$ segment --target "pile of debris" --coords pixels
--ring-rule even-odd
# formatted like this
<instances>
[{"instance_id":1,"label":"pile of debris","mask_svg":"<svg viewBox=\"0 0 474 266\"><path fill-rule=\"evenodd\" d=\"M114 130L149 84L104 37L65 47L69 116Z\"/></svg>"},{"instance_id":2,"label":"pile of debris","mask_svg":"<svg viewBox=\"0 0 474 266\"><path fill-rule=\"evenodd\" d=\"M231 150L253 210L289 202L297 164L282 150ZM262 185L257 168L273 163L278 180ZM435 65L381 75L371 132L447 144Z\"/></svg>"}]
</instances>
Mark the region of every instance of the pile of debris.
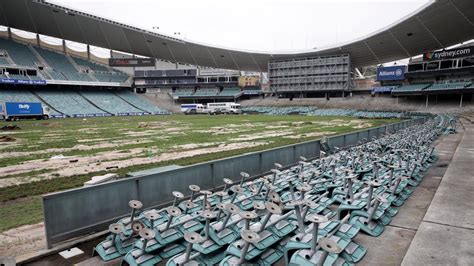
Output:
<instances>
[{"instance_id":1,"label":"pile of debris","mask_svg":"<svg viewBox=\"0 0 474 266\"><path fill-rule=\"evenodd\" d=\"M8 130L21 130L21 128L19 126L15 125L8 124L10 125L6 125L0 128L0 129L5 131Z\"/></svg>"},{"instance_id":2,"label":"pile of debris","mask_svg":"<svg viewBox=\"0 0 474 266\"><path fill-rule=\"evenodd\" d=\"M5 136L0 136L0 142L13 142L17 140L15 138L10 136L4 135Z\"/></svg>"}]
</instances>

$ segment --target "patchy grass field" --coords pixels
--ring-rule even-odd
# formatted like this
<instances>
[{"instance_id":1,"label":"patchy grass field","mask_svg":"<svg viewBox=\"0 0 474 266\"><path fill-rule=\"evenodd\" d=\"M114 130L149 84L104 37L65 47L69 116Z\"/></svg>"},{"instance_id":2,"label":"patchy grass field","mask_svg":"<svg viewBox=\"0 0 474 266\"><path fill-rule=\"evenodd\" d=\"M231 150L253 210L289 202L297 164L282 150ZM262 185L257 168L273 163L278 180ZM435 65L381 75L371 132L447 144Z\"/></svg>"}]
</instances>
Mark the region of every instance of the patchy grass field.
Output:
<instances>
[{"instance_id":1,"label":"patchy grass field","mask_svg":"<svg viewBox=\"0 0 474 266\"><path fill-rule=\"evenodd\" d=\"M233 116L195 116L174 115L170 116L114 117L77 119L63 119L44 121L23 121L16 123L22 129L13 131L0 131L0 136L7 135L17 139L11 142L0 142L0 204L2 208L2 214L15 219L0 219L0 232L12 227L42 221L40 195L46 193L80 186L92 176L109 172L116 172L123 176L128 172L171 164L187 165L219 158L320 138L325 135L339 134L399 121L395 119L358 119L346 117L282 116L253 115ZM35 215L20 215L26 212Z\"/></svg>"}]
</instances>

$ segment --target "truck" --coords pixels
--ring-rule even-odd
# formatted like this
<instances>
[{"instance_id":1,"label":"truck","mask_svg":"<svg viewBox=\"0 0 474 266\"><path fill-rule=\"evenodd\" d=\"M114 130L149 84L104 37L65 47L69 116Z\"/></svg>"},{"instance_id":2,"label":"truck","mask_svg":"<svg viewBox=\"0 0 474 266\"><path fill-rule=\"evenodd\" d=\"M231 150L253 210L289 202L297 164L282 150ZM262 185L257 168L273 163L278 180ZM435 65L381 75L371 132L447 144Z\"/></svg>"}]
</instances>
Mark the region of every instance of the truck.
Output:
<instances>
[{"instance_id":1,"label":"truck","mask_svg":"<svg viewBox=\"0 0 474 266\"><path fill-rule=\"evenodd\" d=\"M241 105L234 102L220 102L218 103L207 103L207 107L209 114L222 114L220 113L227 114L242 114Z\"/></svg>"},{"instance_id":2,"label":"truck","mask_svg":"<svg viewBox=\"0 0 474 266\"><path fill-rule=\"evenodd\" d=\"M23 119L49 119L50 115L50 108L44 105L40 102L5 102L2 104L0 104L0 116L6 121L11 121Z\"/></svg>"},{"instance_id":3,"label":"truck","mask_svg":"<svg viewBox=\"0 0 474 266\"><path fill-rule=\"evenodd\" d=\"M209 114L213 115L218 114L241 114L241 105L233 102L223 102L221 103L207 103L206 105L202 104L181 104L181 111L185 114Z\"/></svg>"}]
</instances>

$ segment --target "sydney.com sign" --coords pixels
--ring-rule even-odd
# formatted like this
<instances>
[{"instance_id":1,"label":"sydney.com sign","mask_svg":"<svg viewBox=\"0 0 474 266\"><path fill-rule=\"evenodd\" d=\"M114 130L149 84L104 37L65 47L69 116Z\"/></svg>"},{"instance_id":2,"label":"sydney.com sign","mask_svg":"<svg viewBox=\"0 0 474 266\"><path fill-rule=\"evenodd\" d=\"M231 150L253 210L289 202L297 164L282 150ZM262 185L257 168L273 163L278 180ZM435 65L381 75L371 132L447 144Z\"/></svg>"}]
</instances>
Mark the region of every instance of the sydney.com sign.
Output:
<instances>
[{"instance_id":1,"label":"sydney.com sign","mask_svg":"<svg viewBox=\"0 0 474 266\"><path fill-rule=\"evenodd\" d=\"M381 67L377 69L377 79L378 81L399 80L404 80L405 78L405 72L406 66L393 66L389 67Z\"/></svg>"},{"instance_id":2,"label":"sydney.com sign","mask_svg":"<svg viewBox=\"0 0 474 266\"><path fill-rule=\"evenodd\" d=\"M451 59L461 57L468 57L474 55L474 46L468 46L470 47L465 47L447 50L433 52L425 53L423 55L423 59L424 61L435 60L440 60Z\"/></svg>"}]
</instances>

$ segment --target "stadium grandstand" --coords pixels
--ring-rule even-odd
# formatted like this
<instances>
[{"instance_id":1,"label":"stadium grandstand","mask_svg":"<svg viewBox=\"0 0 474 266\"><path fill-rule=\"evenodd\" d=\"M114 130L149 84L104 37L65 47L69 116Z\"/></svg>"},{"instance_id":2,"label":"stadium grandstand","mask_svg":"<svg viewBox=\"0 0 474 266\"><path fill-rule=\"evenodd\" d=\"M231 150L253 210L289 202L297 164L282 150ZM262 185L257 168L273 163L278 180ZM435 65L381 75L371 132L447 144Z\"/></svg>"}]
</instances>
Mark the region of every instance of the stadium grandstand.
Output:
<instances>
[{"instance_id":1,"label":"stadium grandstand","mask_svg":"<svg viewBox=\"0 0 474 266\"><path fill-rule=\"evenodd\" d=\"M5 218L0 224L0 265L281 265L390 265L473 264L473 211L471 166L474 159L474 0L431 0L397 22L356 40L327 47L283 53L257 52L211 46L158 33L73 9L45 0L1 0L0 8L0 113L9 121L7 103L17 103L18 109L38 108L36 119L55 118L46 122L28 121L2 122L0 141L0 219ZM454 112L429 109L443 101L455 102ZM107 58L92 53L95 48L106 52ZM406 108L411 100L415 108Z\"/></svg>"}]
</instances>

